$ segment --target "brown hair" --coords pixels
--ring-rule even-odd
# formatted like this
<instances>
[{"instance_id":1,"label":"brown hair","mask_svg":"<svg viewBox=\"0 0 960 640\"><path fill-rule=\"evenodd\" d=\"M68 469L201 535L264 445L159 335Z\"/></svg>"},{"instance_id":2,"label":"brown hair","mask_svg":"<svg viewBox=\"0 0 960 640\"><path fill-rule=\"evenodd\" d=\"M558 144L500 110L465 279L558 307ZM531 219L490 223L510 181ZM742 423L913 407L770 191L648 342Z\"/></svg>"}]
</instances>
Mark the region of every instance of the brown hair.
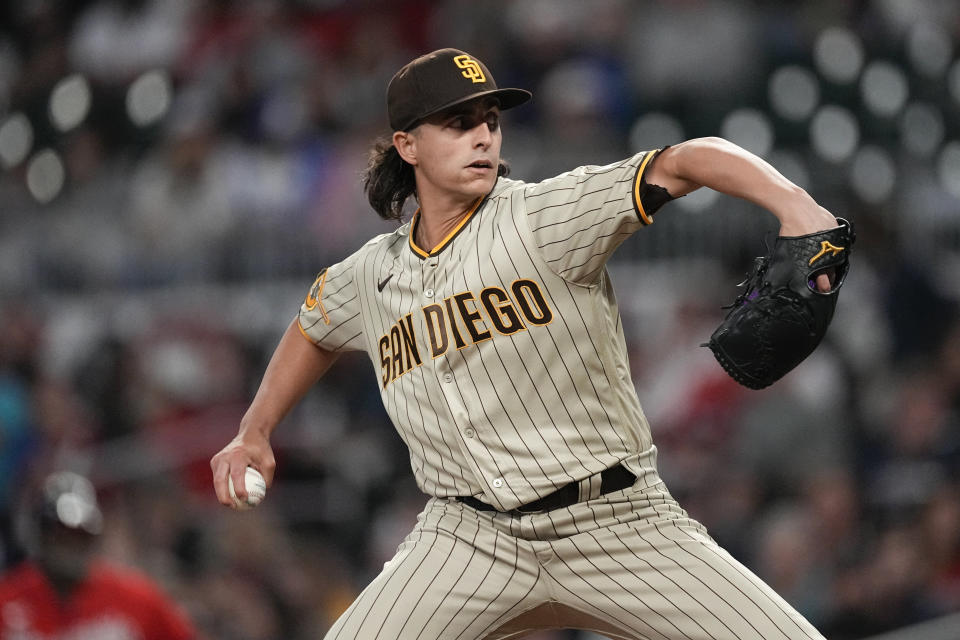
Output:
<instances>
[{"instance_id":1,"label":"brown hair","mask_svg":"<svg viewBox=\"0 0 960 640\"><path fill-rule=\"evenodd\" d=\"M362 183L369 202L380 217L387 220L402 220L404 204L411 195L416 196L416 185L414 167L402 159L389 138L379 138L375 142L369 154L367 166L362 175ZM503 177L509 175L509 165L501 159L498 169L498 176Z\"/></svg>"}]
</instances>

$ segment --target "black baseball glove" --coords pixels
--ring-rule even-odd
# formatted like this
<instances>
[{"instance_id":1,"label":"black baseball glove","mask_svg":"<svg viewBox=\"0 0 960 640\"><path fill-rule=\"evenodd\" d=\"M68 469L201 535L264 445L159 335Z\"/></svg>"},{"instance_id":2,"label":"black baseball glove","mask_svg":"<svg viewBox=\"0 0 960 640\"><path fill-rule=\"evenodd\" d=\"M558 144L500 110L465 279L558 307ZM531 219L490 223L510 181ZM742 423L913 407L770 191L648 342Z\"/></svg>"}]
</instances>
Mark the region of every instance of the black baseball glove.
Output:
<instances>
[{"instance_id":1,"label":"black baseball glove","mask_svg":"<svg viewBox=\"0 0 960 640\"><path fill-rule=\"evenodd\" d=\"M728 308L729 313L704 346L709 346L719 363L734 380L750 389L763 389L778 380L810 355L824 336L833 315L839 291L849 268L849 256L855 237L852 225L846 220L838 217L839 227L801 236L779 236L768 256L758 257L751 272L741 285L744 290ZM819 292L815 282L817 275L825 272L831 275L832 287L829 292Z\"/></svg>"}]
</instances>

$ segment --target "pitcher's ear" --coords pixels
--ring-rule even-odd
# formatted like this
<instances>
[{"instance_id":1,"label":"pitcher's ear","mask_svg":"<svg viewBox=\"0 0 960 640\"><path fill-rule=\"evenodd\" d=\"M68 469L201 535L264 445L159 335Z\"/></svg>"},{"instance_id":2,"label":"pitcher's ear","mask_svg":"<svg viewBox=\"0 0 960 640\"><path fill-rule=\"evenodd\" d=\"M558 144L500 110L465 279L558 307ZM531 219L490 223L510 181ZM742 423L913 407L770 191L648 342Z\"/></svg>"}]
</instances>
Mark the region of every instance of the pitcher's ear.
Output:
<instances>
[{"instance_id":1,"label":"pitcher's ear","mask_svg":"<svg viewBox=\"0 0 960 640\"><path fill-rule=\"evenodd\" d=\"M393 133L392 141L400 156L404 161L411 165L417 165L416 136L409 132L405 131L398 131Z\"/></svg>"}]
</instances>

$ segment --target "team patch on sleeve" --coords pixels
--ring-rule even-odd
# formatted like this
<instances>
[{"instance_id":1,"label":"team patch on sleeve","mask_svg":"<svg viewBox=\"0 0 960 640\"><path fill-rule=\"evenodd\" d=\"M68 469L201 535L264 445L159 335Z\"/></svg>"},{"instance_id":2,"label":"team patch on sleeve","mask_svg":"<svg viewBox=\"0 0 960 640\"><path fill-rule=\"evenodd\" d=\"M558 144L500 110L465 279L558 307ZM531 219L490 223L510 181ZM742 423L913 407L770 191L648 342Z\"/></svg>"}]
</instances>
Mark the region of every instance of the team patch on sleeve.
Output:
<instances>
[{"instance_id":1,"label":"team patch on sleeve","mask_svg":"<svg viewBox=\"0 0 960 640\"><path fill-rule=\"evenodd\" d=\"M323 288L326 280L327 269L323 269L317 276L310 288L304 301L304 305L307 310L311 311L318 308L323 318L325 324L330 324L330 320L321 302Z\"/></svg>"}]
</instances>

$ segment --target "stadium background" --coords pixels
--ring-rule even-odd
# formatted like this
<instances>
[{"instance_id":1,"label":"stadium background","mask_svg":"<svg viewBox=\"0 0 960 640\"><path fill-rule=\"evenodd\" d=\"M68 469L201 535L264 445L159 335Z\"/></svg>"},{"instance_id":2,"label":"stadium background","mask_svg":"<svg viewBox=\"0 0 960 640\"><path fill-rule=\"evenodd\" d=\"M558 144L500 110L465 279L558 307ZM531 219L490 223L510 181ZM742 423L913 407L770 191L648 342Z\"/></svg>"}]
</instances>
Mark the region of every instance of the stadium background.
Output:
<instances>
[{"instance_id":1,"label":"stadium background","mask_svg":"<svg viewBox=\"0 0 960 640\"><path fill-rule=\"evenodd\" d=\"M834 640L862 638L960 611L960 149L960 5L952 0L859 0L803 2L567 0L403 1L32 0L0 7L0 505L4 567L19 558L12 515L43 473L63 466L89 474L101 491L107 518L103 554L156 576L210 639L316 638L390 556L422 505L401 442L385 419L368 361L345 356L275 435L278 475L264 507L241 515L215 505L207 461L233 434L270 353L317 271L392 226L377 219L363 199L358 179L371 138L385 132L384 87L394 71L414 54L455 45L484 59L502 86L530 87L536 99L506 119L504 152L518 178L535 179L700 135L722 135L763 156L835 213L855 220L859 236L853 267L825 346L785 380L762 393L738 389L700 347L776 220L756 207L703 191L679 200L621 248L612 263L640 397L653 425L666 480L678 498L714 535ZM558 632L537 638L586 640L588 634Z\"/></svg>"}]
</instances>

